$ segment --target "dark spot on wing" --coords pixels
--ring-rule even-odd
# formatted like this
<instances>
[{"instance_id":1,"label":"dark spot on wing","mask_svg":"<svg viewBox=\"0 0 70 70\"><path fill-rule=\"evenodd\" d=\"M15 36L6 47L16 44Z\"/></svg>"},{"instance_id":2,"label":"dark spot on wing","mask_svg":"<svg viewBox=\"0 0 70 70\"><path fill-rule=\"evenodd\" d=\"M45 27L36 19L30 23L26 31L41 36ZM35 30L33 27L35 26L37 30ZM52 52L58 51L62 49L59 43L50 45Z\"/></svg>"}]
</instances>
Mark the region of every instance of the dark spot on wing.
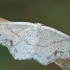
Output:
<instances>
[{"instance_id":1,"label":"dark spot on wing","mask_svg":"<svg viewBox=\"0 0 70 70\"><path fill-rule=\"evenodd\" d=\"M18 52L17 49L15 49L13 50L17 53Z\"/></svg>"},{"instance_id":2,"label":"dark spot on wing","mask_svg":"<svg viewBox=\"0 0 70 70\"><path fill-rule=\"evenodd\" d=\"M8 41L8 39L3 39L6 41Z\"/></svg>"},{"instance_id":3,"label":"dark spot on wing","mask_svg":"<svg viewBox=\"0 0 70 70\"><path fill-rule=\"evenodd\" d=\"M13 41L12 40L8 41L10 42L10 46L13 46Z\"/></svg>"},{"instance_id":4,"label":"dark spot on wing","mask_svg":"<svg viewBox=\"0 0 70 70\"><path fill-rule=\"evenodd\" d=\"M65 52L59 51L61 56L63 57L63 55L61 55ZM65 58L65 57L64 56L64 58Z\"/></svg>"},{"instance_id":5,"label":"dark spot on wing","mask_svg":"<svg viewBox=\"0 0 70 70\"><path fill-rule=\"evenodd\" d=\"M57 49L54 53L55 57L57 55L58 51Z\"/></svg>"},{"instance_id":6,"label":"dark spot on wing","mask_svg":"<svg viewBox=\"0 0 70 70\"><path fill-rule=\"evenodd\" d=\"M69 53L70 55L70 51L69 49Z\"/></svg>"},{"instance_id":7,"label":"dark spot on wing","mask_svg":"<svg viewBox=\"0 0 70 70\"><path fill-rule=\"evenodd\" d=\"M0 35L1 37L1 33Z\"/></svg>"},{"instance_id":8,"label":"dark spot on wing","mask_svg":"<svg viewBox=\"0 0 70 70\"><path fill-rule=\"evenodd\" d=\"M60 53L64 53L65 52L60 51Z\"/></svg>"},{"instance_id":9,"label":"dark spot on wing","mask_svg":"<svg viewBox=\"0 0 70 70\"><path fill-rule=\"evenodd\" d=\"M46 47L38 44L36 44L36 45L37 46L44 47Z\"/></svg>"},{"instance_id":10,"label":"dark spot on wing","mask_svg":"<svg viewBox=\"0 0 70 70\"><path fill-rule=\"evenodd\" d=\"M4 43L7 43L8 41L8 39L4 39Z\"/></svg>"},{"instance_id":11,"label":"dark spot on wing","mask_svg":"<svg viewBox=\"0 0 70 70\"><path fill-rule=\"evenodd\" d=\"M48 56L47 55L47 59L50 59L52 57Z\"/></svg>"}]
</instances>

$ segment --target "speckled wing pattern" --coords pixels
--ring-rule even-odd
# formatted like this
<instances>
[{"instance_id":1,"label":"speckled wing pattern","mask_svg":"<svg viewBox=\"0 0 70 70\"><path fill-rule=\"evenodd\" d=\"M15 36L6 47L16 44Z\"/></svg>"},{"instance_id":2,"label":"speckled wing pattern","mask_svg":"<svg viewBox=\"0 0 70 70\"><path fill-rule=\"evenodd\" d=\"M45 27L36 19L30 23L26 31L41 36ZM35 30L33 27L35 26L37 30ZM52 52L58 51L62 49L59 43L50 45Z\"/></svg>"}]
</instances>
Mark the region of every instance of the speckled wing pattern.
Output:
<instances>
[{"instance_id":1,"label":"speckled wing pattern","mask_svg":"<svg viewBox=\"0 0 70 70\"><path fill-rule=\"evenodd\" d=\"M70 57L70 47L69 49L70 43L70 36L67 35L57 30L47 26L43 26L40 24L39 23L35 24L28 22L4 22L0 21L0 44L7 47L10 53L11 53L15 60L23 60L32 59L32 58L37 61L43 65L47 65L53 62L57 59L61 58L62 59L66 59Z\"/></svg>"},{"instance_id":2,"label":"speckled wing pattern","mask_svg":"<svg viewBox=\"0 0 70 70\"><path fill-rule=\"evenodd\" d=\"M30 58L32 58L32 55L34 51L33 47L34 43L34 37L35 33L34 29L34 25L30 23L26 22L19 22L21 23L17 22L0 22L0 44L7 47L9 51L16 60L32 59Z\"/></svg>"},{"instance_id":3,"label":"speckled wing pattern","mask_svg":"<svg viewBox=\"0 0 70 70\"><path fill-rule=\"evenodd\" d=\"M37 29L37 33L36 38L37 36L35 43L36 41L35 45L34 49L35 47L34 59L41 63L43 65L48 65L48 64L53 62L57 59L59 58L64 59L69 58L70 56L69 57L70 53L70 47L69 49L70 45L70 37L67 35L57 30L50 27L44 26L38 26Z\"/></svg>"}]
</instances>

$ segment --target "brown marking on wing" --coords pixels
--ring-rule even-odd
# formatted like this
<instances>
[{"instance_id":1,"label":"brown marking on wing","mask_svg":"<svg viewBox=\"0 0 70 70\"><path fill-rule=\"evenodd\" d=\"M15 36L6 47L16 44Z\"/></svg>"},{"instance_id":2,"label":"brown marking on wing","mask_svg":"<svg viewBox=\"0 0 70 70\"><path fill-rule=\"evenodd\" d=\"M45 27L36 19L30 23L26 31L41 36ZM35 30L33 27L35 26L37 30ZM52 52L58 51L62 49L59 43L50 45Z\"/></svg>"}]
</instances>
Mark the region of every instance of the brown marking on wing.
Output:
<instances>
[{"instance_id":1,"label":"brown marking on wing","mask_svg":"<svg viewBox=\"0 0 70 70\"><path fill-rule=\"evenodd\" d=\"M53 48L53 49L57 47L58 43L57 41L53 41L51 44L51 45Z\"/></svg>"},{"instance_id":2,"label":"brown marking on wing","mask_svg":"<svg viewBox=\"0 0 70 70\"><path fill-rule=\"evenodd\" d=\"M52 41L52 44L56 44L57 42L58 41L54 41L53 43Z\"/></svg>"},{"instance_id":3,"label":"brown marking on wing","mask_svg":"<svg viewBox=\"0 0 70 70\"><path fill-rule=\"evenodd\" d=\"M9 28L7 24L7 29L8 29L14 34L18 37L21 38L18 34Z\"/></svg>"},{"instance_id":4,"label":"brown marking on wing","mask_svg":"<svg viewBox=\"0 0 70 70\"><path fill-rule=\"evenodd\" d=\"M21 38L18 34L9 28L12 33L13 33L20 38Z\"/></svg>"}]
</instances>

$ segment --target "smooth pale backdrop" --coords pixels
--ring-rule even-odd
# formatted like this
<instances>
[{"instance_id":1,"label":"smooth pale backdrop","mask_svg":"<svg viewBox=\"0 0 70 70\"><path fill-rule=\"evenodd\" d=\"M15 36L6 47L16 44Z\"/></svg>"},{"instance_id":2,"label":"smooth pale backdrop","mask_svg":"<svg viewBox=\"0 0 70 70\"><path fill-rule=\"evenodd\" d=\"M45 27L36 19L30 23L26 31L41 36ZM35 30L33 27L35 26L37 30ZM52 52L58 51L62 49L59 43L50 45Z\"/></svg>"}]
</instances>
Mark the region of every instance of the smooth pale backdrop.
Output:
<instances>
[{"instance_id":1,"label":"smooth pale backdrop","mask_svg":"<svg viewBox=\"0 0 70 70\"><path fill-rule=\"evenodd\" d=\"M11 21L20 21L33 22L37 22L42 23L46 25L57 29L69 35L70 35L70 1L68 0L0 0L0 17ZM13 58L8 51L7 48L0 45L0 70L53 70L51 69L55 70L58 69L56 70L60 70L62 69L53 63L48 65L49 66L44 66L33 60L21 61L17 61L13 59Z\"/></svg>"}]
</instances>

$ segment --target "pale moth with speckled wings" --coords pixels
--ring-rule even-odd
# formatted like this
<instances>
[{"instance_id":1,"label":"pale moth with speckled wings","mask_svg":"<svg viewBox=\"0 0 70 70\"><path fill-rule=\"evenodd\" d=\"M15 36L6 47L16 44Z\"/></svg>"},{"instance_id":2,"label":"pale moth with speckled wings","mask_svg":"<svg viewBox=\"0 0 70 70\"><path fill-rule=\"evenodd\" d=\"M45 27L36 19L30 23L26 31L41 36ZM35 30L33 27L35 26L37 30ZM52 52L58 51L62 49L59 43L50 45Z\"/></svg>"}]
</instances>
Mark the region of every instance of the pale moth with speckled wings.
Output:
<instances>
[{"instance_id":1,"label":"pale moth with speckled wings","mask_svg":"<svg viewBox=\"0 0 70 70\"><path fill-rule=\"evenodd\" d=\"M43 65L47 65L51 63L60 58L61 59L66 59L70 57L70 36L67 35L53 28L46 26L44 26L39 23L33 24L35 23L25 22L11 22L4 19L0 18L0 44L7 47L10 53L14 58L16 60L22 60L33 59L37 61Z\"/></svg>"}]
</instances>

